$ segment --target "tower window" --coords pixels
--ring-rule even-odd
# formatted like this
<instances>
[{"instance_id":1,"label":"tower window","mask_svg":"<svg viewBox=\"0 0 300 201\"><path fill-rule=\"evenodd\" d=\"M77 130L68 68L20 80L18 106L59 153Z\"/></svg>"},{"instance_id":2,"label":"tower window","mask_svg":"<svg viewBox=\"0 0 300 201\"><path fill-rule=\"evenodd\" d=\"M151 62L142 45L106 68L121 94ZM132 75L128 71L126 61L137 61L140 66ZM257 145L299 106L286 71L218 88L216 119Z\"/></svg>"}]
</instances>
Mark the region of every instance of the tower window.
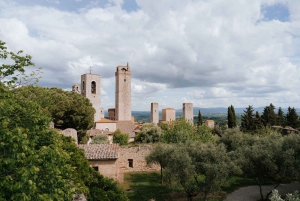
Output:
<instances>
[{"instance_id":1,"label":"tower window","mask_svg":"<svg viewBox=\"0 0 300 201\"><path fill-rule=\"evenodd\" d=\"M128 166L132 168L133 168L133 159L128 159Z\"/></svg>"},{"instance_id":2,"label":"tower window","mask_svg":"<svg viewBox=\"0 0 300 201\"><path fill-rule=\"evenodd\" d=\"M85 87L85 82L83 80L82 85L82 90L84 93Z\"/></svg>"},{"instance_id":3,"label":"tower window","mask_svg":"<svg viewBox=\"0 0 300 201\"><path fill-rule=\"evenodd\" d=\"M93 81L91 83L91 93L95 93L94 94L96 93L96 83L97 82Z\"/></svg>"},{"instance_id":4,"label":"tower window","mask_svg":"<svg viewBox=\"0 0 300 201\"><path fill-rule=\"evenodd\" d=\"M124 82L126 82L126 79L124 79Z\"/></svg>"},{"instance_id":5,"label":"tower window","mask_svg":"<svg viewBox=\"0 0 300 201\"><path fill-rule=\"evenodd\" d=\"M93 166L93 169L98 172L99 170L98 166Z\"/></svg>"}]
</instances>

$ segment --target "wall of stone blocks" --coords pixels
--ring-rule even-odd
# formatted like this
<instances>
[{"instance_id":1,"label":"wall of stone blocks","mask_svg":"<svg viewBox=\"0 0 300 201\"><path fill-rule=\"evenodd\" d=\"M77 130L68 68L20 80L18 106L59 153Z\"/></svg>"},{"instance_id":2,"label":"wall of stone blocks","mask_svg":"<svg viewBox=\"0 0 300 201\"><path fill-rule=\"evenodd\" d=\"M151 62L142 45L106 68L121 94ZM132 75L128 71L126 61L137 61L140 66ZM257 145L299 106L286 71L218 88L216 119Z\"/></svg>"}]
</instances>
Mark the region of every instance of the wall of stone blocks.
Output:
<instances>
[{"instance_id":1,"label":"wall of stone blocks","mask_svg":"<svg viewBox=\"0 0 300 201\"><path fill-rule=\"evenodd\" d=\"M118 160L90 160L90 167L98 167L98 171L103 175L107 177L111 178L115 180L119 180L119 175Z\"/></svg>"},{"instance_id":2,"label":"wall of stone blocks","mask_svg":"<svg viewBox=\"0 0 300 201\"><path fill-rule=\"evenodd\" d=\"M78 144L78 140L77 131L75 129L69 128L64 130L59 130L59 132L65 136L69 137L67 136L69 136L73 138L74 140L75 138L75 143Z\"/></svg>"},{"instance_id":3,"label":"wall of stone blocks","mask_svg":"<svg viewBox=\"0 0 300 201\"><path fill-rule=\"evenodd\" d=\"M156 124L159 123L159 110L158 103L151 103L151 122Z\"/></svg>"},{"instance_id":4,"label":"wall of stone blocks","mask_svg":"<svg viewBox=\"0 0 300 201\"><path fill-rule=\"evenodd\" d=\"M171 108L164 108L166 109L162 109L162 121L168 121L166 122L174 121L176 118L176 114L175 109Z\"/></svg>"},{"instance_id":5,"label":"wall of stone blocks","mask_svg":"<svg viewBox=\"0 0 300 201\"><path fill-rule=\"evenodd\" d=\"M184 119L192 124L193 124L193 120L194 116L193 111L193 103L183 103L183 117Z\"/></svg>"}]
</instances>

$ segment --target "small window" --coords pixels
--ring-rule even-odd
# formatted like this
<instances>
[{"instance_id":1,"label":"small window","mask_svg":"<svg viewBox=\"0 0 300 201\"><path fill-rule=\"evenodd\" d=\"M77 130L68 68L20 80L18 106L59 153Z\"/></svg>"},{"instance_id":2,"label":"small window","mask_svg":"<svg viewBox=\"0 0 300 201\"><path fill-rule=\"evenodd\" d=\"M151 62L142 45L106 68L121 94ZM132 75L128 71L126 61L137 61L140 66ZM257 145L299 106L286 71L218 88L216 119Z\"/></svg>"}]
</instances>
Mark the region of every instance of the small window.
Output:
<instances>
[{"instance_id":1,"label":"small window","mask_svg":"<svg viewBox=\"0 0 300 201\"><path fill-rule=\"evenodd\" d=\"M98 166L93 166L93 169L98 172L99 171Z\"/></svg>"},{"instance_id":2,"label":"small window","mask_svg":"<svg viewBox=\"0 0 300 201\"><path fill-rule=\"evenodd\" d=\"M124 82L126 82L126 79L124 79Z\"/></svg>"},{"instance_id":3,"label":"small window","mask_svg":"<svg viewBox=\"0 0 300 201\"><path fill-rule=\"evenodd\" d=\"M96 83L97 82L93 81L91 83L91 93L95 94L96 92Z\"/></svg>"},{"instance_id":4,"label":"small window","mask_svg":"<svg viewBox=\"0 0 300 201\"><path fill-rule=\"evenodd\" d=\"M128 159L128 166L132 168L133 168L133 159Z\"/></svg>"},{"instance_id":5,"label":"small window","mask_svg":"<svg viewBox=\"0 0 300 201\"><path fill-rule=\"evenodd\" d=\"M82 91L86 90L85 89L85 82L83 80L82 85Z\"/></svg>"}]
</instances>

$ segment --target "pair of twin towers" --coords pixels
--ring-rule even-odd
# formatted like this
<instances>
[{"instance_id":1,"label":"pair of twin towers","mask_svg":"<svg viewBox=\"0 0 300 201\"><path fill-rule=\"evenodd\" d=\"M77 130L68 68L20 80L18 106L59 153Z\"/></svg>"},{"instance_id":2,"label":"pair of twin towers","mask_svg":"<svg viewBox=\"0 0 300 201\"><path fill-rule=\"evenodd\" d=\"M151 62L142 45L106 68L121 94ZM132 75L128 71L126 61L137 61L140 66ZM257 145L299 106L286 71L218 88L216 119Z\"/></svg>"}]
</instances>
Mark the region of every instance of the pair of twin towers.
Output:
<instances>
[{"instance_id":1,"label":"pair of twin towers","mask_svg":"<svg viewBox=\"0 0 300 201\"><path fill-rule=\"evenodd\" d=\"M131 73L129 63L125 66L117 66L115 74L115 101L114 116L114 120L119 121L131 121L132 117L131 116ZM81 75L81 87L75 84L72 88L72 91L82 94L85 97L89 99L93 106L96 111L94 118L94 122L101 120L101 118L104 118L104 110L101 106L101 75L93 74L90 70L90 73L85 74Z\"/></svg>"}]
</instances>

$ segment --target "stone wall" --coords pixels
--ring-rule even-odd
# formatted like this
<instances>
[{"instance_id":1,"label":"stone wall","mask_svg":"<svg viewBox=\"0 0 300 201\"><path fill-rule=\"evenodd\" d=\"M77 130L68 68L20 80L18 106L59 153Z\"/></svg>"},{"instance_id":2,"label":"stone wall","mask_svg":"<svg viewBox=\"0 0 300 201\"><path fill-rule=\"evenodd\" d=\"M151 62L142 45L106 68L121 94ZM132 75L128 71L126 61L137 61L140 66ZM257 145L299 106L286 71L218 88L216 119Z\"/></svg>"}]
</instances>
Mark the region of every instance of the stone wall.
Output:
<instances>
[{"instance_id":1,"label":"stone wall","mask_svg":"<svg viewBox=\"0 0 300 201\"><path fill-rule=\"evenodd\" d=\"M150 154L151 150L153 149L152 146L142 145L144 146L134 147L120 147L119 150L118 166L119 170L119 181L123 183L123 173L128 172L145 172L156 171L160 170L160 166L155 164L151 165L147 165L145 158L146 156ZM130 167L131 163L129 160L133 161L132 162L132 167Z\"/></svg>"},{"instance_id":2,"label":"stone wall","mask_svg":"<svg viewBox=\"0 0 300 201\"><path fill-rule=\"evenodd\" d=\"M69 128L64 130L59 130L60 133L66 136L69 136L75 139L76 144L78 144L78 142L77 131L75 129Z\"/></svg>"},{"instance_id":3,"label":"stone wall","mask_svg":"<svg viewBox=\"0 0 300 201\"><path fill-rule=\"evenodd\" d=\"M192 124L193 124L193 120L194 116L193 111L193 103L183 103L183 118L188 122Z\"/></svg>"},{"instance_id":4,"label":"stone wall","mask_svg":"<svg viewBox=\"0 0 300 201\"><path fill-rule=\"evenodd\" d=\"M151 103L151 123L155 123L155 124L159 123L159 110L158 103Z\"/></svg>"},{"instance_id":5,"label":"stone wall","mask_svg":"<svg viewBox=\"0 0 300 201\"><path fill-rule=\"evenodd\" d=\"M162 121L171 122L169 121L174 121L176 116L176 114L175 109L171 108L166 108L162 109Z\"/></svg>"},{"instance_id":6,"label":"stone wall","mask_svg":"<svg viewBox=\"0 0 300 201\"><path fill-rule=\"evenodd\" d=\"M90 166L94 168L97 167L99 172L103 175L107 177L111 178L115 180L119 180L119 172L118 163L118 159L116 160L89 160L90 164Z\"/></svg>"}]
</instances>

